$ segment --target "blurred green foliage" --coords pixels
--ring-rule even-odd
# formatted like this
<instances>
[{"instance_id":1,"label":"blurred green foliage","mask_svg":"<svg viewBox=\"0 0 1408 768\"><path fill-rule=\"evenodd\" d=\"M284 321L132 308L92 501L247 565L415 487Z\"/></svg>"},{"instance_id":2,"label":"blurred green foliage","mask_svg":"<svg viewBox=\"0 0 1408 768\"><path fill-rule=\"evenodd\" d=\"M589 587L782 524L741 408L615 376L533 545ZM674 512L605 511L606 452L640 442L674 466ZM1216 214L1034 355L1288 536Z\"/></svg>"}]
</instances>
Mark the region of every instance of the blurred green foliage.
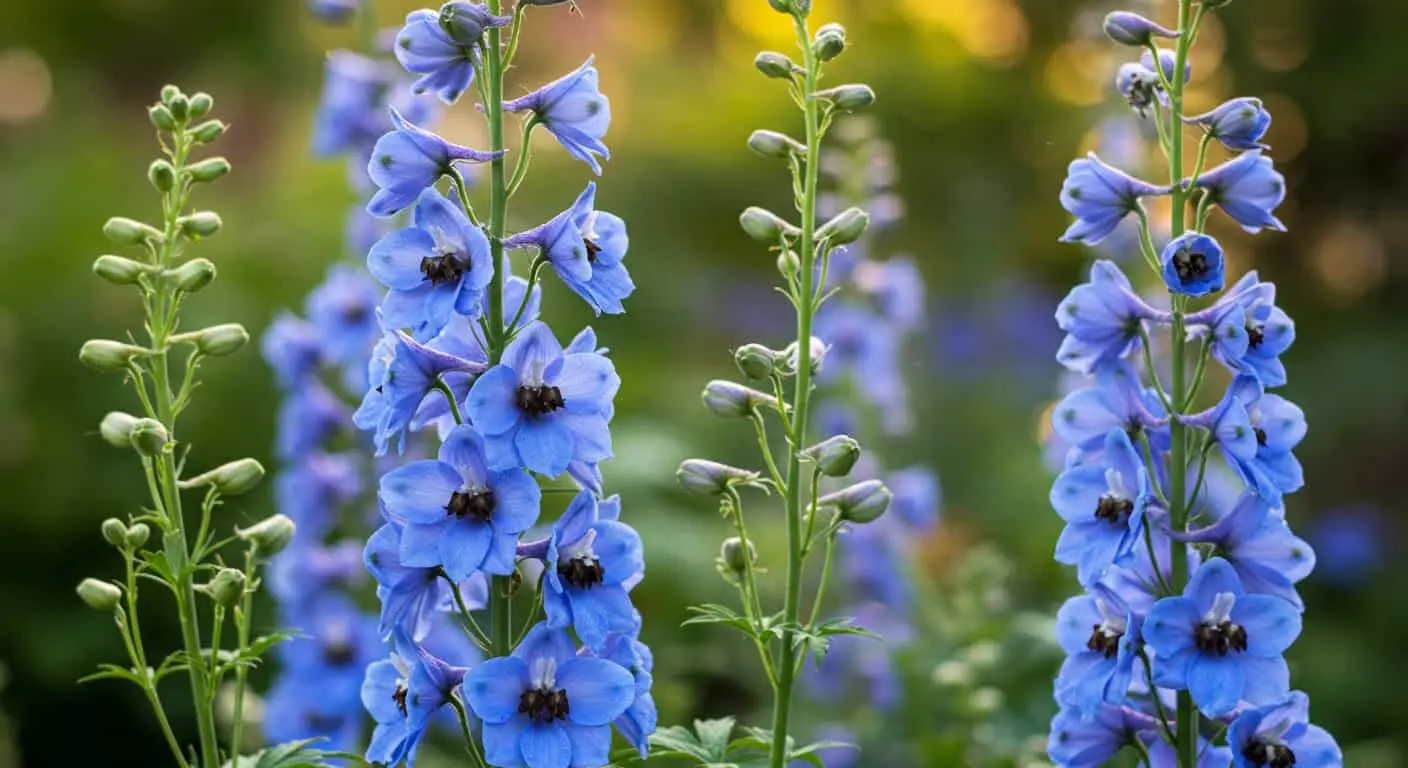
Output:
<instances>
[{"instance_id":1,"label":"blurred green foliage","mask_svg":"<svg viewBox=\"0 0 1408 768\"><path fill-rule=\"evenodd\" d=\"M310 158L307 137L325 48L352 44L352 31L319 28L298 3L147 0L8 0L0 8L0 326L0 656L10 673L0 700L28 766L153 765L161 760L161 740L132 689L72 681L120 652L107 618L86 610L71 592L82 576L111 574L117 563L96 532L100 519L130 511L142 492L132 459L101 444L97 419L121 402L119 383L79 369L75 352L85 338L117 335L139 320L130 300L88 274L108 215L151 216L143 176L150 144L142 107L165 81L213 92L233 127L224 146L236 172L209 196L227 228L202 248L222 272L190 320L238 318L257 333L279 307L296 306L342 251L348 168ZM1028 609L1050 612L1075 585L1048 557L1059 525L1045 503L1050 476L1036 444L1041 410L1057 390L1050 310L1082 271L1087 254L1055 242L1066 221L1055 199L1065 167L1110 99L1102 43L1080 45L1107 6L1067 0L817 0L819 15L847 23L853 48L834 70L879 92L875 113L896 148L909 216L889 245L916 254L932 291L933 339L911 361L920 438L889 453L939 468L948 502L941 535L925 545L922 571L943 587L977 542L989 542L1012 559L1011 600ZM743 649L723 632L677 629L686 605L728 597L711 564L724 529L712 510L670 488L675 463L690 454L744 461L745 437L715 426L696 402L703 381L730 373L729 347L787 338L780 298L759 287L773 264L735 229L735 213L747 204L785 206L786 185L742 144L753 127L792 128L785 102L751 71L752 54L787 32L761 0L585 0L582 16L552 15L526 38L519 83L545 79L595 52L617 117L609 139L614 154L598 200L630 223L632 271L641 287L625 316L595 322L622 372L615 459L606 472L648 545L649 576L637 595L657 657L657 694L665 723L757 710L764 686L736 666ZM1384 564L1354 578L1311 577L1305 635L1290 655L1297 685L1313 695L1316 717L1347 745L1351 766L1395 766L1408 759L1408 713L1396 700L1408 663L1398 648L1408 635L1408 570L1401 567L1402 456L1406 453L1408 300L1408 103L1397 31L1408 27L1408 5L1396 0L1237 0L1220 18L1217 70L1198 86L1209 99L1245 93L1265 97L1277 118L1270 138L1292 191L1283 213L1291 234L1250 241L1228 237L1241 265L1260 268L1300 327L1286 394L1304 406L1313 428L1301 451L1309 484L1287 510L1294 525L1334 528L1336 509L1366 505L1380 522L1366 542ZM269 456L275 403L270 375L261 365L213 363L184 430L205 456ZM533 225L571 200L586 180L579 164L543 152L514 225ZM955 695L931 677L915 679L909 694L920 708ZM271 511L267 492L221 509L247 523ZM144 622L154 645L176 643L174 623L155 611ZM574 301L549 301L564 328L589 321ZM473 144L472 122L460 114L443 124L445 132ZM382 3L381 19L393 24L412 3ZM1334 554L1369 563L1368 553L1321 551L1324 573ZM1050 677L1039 674L1020 683L1028 697ZM188 711L173 685L171 712Z\"/></svg>"}]
</instances>

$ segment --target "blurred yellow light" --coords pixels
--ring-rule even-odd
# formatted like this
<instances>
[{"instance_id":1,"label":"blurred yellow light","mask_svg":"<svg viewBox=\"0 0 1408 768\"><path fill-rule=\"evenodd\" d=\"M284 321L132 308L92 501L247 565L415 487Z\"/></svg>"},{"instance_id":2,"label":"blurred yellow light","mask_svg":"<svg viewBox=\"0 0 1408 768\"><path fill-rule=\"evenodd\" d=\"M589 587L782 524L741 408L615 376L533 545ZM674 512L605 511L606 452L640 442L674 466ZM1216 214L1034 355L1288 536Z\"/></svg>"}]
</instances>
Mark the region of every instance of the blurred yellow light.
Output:
<instances>
[{"instance_id":1,"label":"blurred yellow light","mask_svg":"<svg viewBox=\"0 0 1408 768\"><path fill-rule=\"evenodd\" d=\"M1108 46L1081 40L1073 40L1063 44L1052 53L1045 69L1045 77L1048 88L1057 99L1080 106L1091 106L1101 103L1113 95L1113 79L1111 61L1112 54Z\"/></svg>"},{"instance_id":2,"label":"blurred yellow light","mask_svg":"<svg viewBox=\"0 0 1408 768\"><path fill-rule=\"evenodd\" d=\"M1305 16L1305 4L1299 0L1280 0L1275 14L1259 20L1251 29L1251 52L1254 60L1261 66L1269 71L1280 72L1294 70L1304 62L1310 52Z\"/></svg>"},{"instance_id":3,"label":"blurred yellow light","mask_svg":"<svg viewBox=\"0 0 1408 768\"><path fill-rule=\"evenodd\" d=\"M1014 61L1026 51L1029 39L1029 25L1021 9L1011 0L986 0L980 3L962 2L936 2L932 0L903 0L903 11L916 22L943 28L951 34L970 55L985 60L1004 63Z\"/></svg>"},{"instance_id":4,"label":"blurred yellow light","mask_svg":"<svg viewBox=\"0 0 1408 768\"><path fill-rule=\"evenodd\" d=\"M1385 278L1387 271L1387 258L1385 245L1378 235L1361 222L1345 218L1333 223L1318 239L1312 254L1311 265L1332 294L1346 301L1360 298Z\"/></svg>"},{"instance_id":5,"label":"blurred yellow light","mask_svg":"<svg viewBox=\"0 0 1408 768\"><path fill-rule=\"evenodd\" d=\"M1189 51L1192 66L1191 83L1197 83L1217 72L1225 51L1226 43L1226 33L1218 14L1210 13L1204 15L1199 28L1196 43Z\"/></svg>"},{"instance_id":6,"label":"blurred yellow light","mask_svg":"<svg viewBox=\"0 0 1408 768\"><path fill-rule=\"evenodd\" d=\"M772 9L769 4L760 0L728 0L727 7L728 17L736 28L761 42L775 46L782 46L794 41L794 31L786 16Z\"/></svg>"},{"instance_id":7,"label":"blurred yellow light","mask_svg":"<svg viewBox=\"0 0 1408 768\"><path fill-rule=\"evenodd\" d=\"M0 53L0 122L19 124L30 121L41 115L49 104L52 94L52 78L46 62L36 53L27 49L15 48Z\"/></svg>"}]
</instances>

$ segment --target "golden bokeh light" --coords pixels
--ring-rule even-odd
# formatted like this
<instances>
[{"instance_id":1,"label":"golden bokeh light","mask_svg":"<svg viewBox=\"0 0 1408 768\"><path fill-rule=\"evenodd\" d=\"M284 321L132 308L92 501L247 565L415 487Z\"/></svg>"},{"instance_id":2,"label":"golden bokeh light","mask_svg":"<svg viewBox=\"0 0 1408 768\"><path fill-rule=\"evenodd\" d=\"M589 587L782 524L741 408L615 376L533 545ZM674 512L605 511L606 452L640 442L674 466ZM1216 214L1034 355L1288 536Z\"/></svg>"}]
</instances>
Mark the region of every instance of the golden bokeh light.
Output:
<instances>
[{"instance_id":1,"label":"golden bokeh light","mask_svg":"<svg viewBox=\"0 0 1408 768\"><path fill-rule=\"evenodd\" d=\"M0 52L0 122L18 124L29 122L39 117L49 105L52 95L52 78L47 63L36 53L28 49L16 48Z\"/></svg>"},{"instance_id":2,"label":"golden bokeh light","mask_svg":"<svg viewBox=\"0 0 1408 768\"><path fill-rule=\"evenodd\" d=\"M1382 281L1387 274L1388 264L1386 248L1378 233L1364 222L1345 217L1333 222L1316 238L1311 254L1310 266L1333 297L1347 303L1362 297Z\"/></svg>"}]
</instances>

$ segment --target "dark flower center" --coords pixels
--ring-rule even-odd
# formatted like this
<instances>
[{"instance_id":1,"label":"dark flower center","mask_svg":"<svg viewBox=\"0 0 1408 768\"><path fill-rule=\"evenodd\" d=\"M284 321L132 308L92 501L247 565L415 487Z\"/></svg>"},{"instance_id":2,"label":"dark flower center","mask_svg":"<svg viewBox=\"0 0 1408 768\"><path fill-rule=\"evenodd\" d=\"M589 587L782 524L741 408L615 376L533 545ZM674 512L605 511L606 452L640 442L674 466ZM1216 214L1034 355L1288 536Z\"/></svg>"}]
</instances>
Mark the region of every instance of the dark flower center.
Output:
<instances>
[{"instance_id":1,"label":"dark flower center","mask_svg":"<svg viewBox=\"0 0 1408 768\"><path fill-rule=\"evenodd\" d=\"M325 643L323 647L323 659L329 666L342 666L352 663L355 659L355 650L350 642L344 639L334 638Z\"/></svg>"},{"instance_id":2,"label":"dark flower center","mask_svg":"<svg viewBox=\"0 0 1408 768\"><path fill-rule=\"evenodd\" d=\"M532 416L538 416L550 413L564 407L565 403L559 388L555 386L545 385L537 386L520 386L517 391L515 400L518 408L522 411Z\"/></svg>"},{"instance_id":3,"label":"dark flower center","mask_svg":"<svg viewBox=\"0 0 1408 768\"><path fill-rule=\"evenodd\" d=\"M1119 644L1123 634L1109 629L1102 624L1095 624L1091 635L1087 643L1087 648L1092 651L1102 653L1105 658L1113 658L1118 654Z\"/></svg>"},{"instance_id":4,"label":"dark flower center","mask_svg":"<svg viewBox=\"0 0 1408 768\"><path fill-rule=\"evenodd\" d=\"M1256 439L1259 446L1267 446L1267 436L1264 430L1259 427L1253 428Z\"/></svg>"},{"instance_id":5,"label":"dark flower center","mask_svg":"<svg viewBox=\"0 0 1408 768\"><path fill-rule=\"evenodd\" d=\"M398 683L396 688L392 695L392 699L397 705L403 717L408 714L406 701L408 692L408 688Z\"/></svg>"},{"instance_id":6,"label":"dark flower center","mask_svg":"<svg viewBox=\"0 0 1408 768\"><path fill-rule=\"evenodd\" d=\"M337 731L343 724L345 717L327 714L315 711L306 713L304 717L305 723L311 731L318 733L328 733Z\"/></svg>"},{"instance_id":7,"label":"dark flower center","mask_svg":"<svg viewBox=\"0 0 1408 768\"><path fill-rule=\"evenodd\" d=\"M468 517L481 522L489 522L495 507L495 497L493 491L485 489L473 491L457 491L453 492L448 503L445 508L448 515L461 519Z\"/></svg>"},{"instance_id":8,"label":"dark flower center","mask_svg":"<svg viewBox=\"0 0 1408 768\"><path fill-rule=\"evenodd\" d=\"M1248 324L1246 330L1248 337L1249 347L1255 349L1264 341L1264 331L1262 327Z\"/></svg>"},{"instance_id":9,"label":"dark flower center","mask_svg":"<svg viewBox=\"0 0 1408 768\"><path fill-rule=\"evenodd\" d=\"M1214 652L1221 656L1226 656L1229 651L1243 652L1248 648L1248 639L1245 629L1237 625L1232 624L1229 619L1216 623L1205 622L1200 624L1196 632L1196 644L1199 650L1206 652Z\"/></svg>"},{"instance_id":10,"label":"dark flower center","mask_svg":"<svg viewBox=\"0 0 1408 768\"><path fill-rule=\"evenodd\" d=\"M571 710L566 691L561 689L548 690L540 688L535 688L524 692L520 698L518 713L526 715L534 724L548 724L556 720L565 720Z\"/></svg>"},{"instance_id":11,"label":"dark flower center","mask_svg":"<svg viewBox=\"0 0 1408 768\"><path fill-rule=\"evenodd\" d=\"M456 258L453 253L438 253L437 255L423 257L420 264L420 269L425 279L430 281L434 286L457 283L468 268L466 263Z\"/></svg>"},{"instance_id":12,"label":"dark flower center","mask_svg":"<svg viewBox=\"0 0 1408 768\"><path fill-rule=\"evenodd\" d=\"M594 264L597 262L597 258L602 249L594 240L588 239L584 239L587 255L588 262Z\"/></svg>"},{"instance_id":13,"label":"dark flower center","mask_svg":"<svg viewBox=\"0 0 1408 768\"><path fill-rule=\"evenodd\" d=\"M1253 739L1243 748L1242 755L1250 764L1258 766L1270 766L1270 768L1290 768L1296 764L1296 758L1294 752L1287 746L1283 744L1271 744L1258 739Z\"/></svg>"},{"instance_id":14,"label":"dark flower center","mask_svg":"<svg viewBox=\"0 0 1408 768\"><path fill-rule=\"evenodd\" d=\"M571 586L588 589L604 582L604 568L597 558L578 557L572 559L565 564L560 564L558 568L559 575Z\"/></svg>"},{"instance_id":15,"label":"dark flower center","mask_svg":"<svg viewBox=\"0 0 1408 768\"><path fill-rule=\"evenodd\" d=\"M370 315L370 309L364 304L359 303L346 307L343 313L344 320L348 325L359 326L365 323Z\"/></svg>"},{"instance_id":16,"label":"dark flower center","mask_svg":"<svg viewBox=\"0 0 1408 768\"><path fill-rule=\"evenodd\" d=\"M1095 514L1096 519L1105 520L1113 524L1122 524L1132 512L1134 508L1134 504L1132 500L1107 495L1100 498Z\"/></svg>"},{"instance_id":17,"label":"dark flower center","mask_svg":"<svg viewBox=\"0 0 1408 768\"><path fill-rule=\"evenodd\" d=\"M1207 275L1210 268L1206 257L1203 253L1180 250L1173 257L1173 265L1180 280L1201 279Z\"/></svg>"}]
</instances>

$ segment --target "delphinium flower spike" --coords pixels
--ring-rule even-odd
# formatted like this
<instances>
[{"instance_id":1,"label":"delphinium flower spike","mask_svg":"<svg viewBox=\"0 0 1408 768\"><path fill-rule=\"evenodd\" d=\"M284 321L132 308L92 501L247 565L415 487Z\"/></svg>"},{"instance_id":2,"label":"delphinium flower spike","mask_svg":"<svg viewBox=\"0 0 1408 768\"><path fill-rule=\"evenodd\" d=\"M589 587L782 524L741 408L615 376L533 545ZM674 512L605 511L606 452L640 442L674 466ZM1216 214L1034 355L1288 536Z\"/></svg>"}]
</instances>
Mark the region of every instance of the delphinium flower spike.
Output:
<instances>
[{"instance_id":1,"label":"delphinium flower spike","mask_svg":"<svg viewBox=\"0 0 1408 768\"><path fill-rule=\"evenodd\" d=\"M1168 164L1168 184L1147 183L1090 159L1075 162L1060 199L1079 219L1062 239L1094 244L1130 212L1137 214L1140 252L1169 297L1166 311L1145 304L1115 262L1096 262L1090 283L1076 287L1061 305L1056 319L1068 336L1057 357L1068 369L1094 377L1094 385L1072 393L1053 409L1053 433L1069 446L1065 471L1052 487L1051 502L1069 525L1056 549L1057 560L1075 565L1086 595L1069 600L1058 619L1058 636L1069 657L1054 687L1060 712L1053 721L1048 754L1060 766L1098 766L1128 747L1150 766L1339 766L1344 762L1330 734L1308 723L1307 695L1292 691L1284 653L1301 632L1304 605L1294 587L1315 564L1311 548L1291 532L1283 502L1304 482L1293 450L1306 434L1302 409L1269 390L1287 383L1281 357L1294 339L1294 325L1275 303L1275 287L1249 272L1223 293L1227 265L1223 247L1207 230L1210 212L1217 207L1248 232L1285 229L1273 212L1285 197L1285 185L1262 143L1272 118L1257 98L1234 98L1202 116L1184 114L1191 48L1206 14L1228 2L1179 0L1178 25L1167 29L1131 13L1113 12L1104 27L1114 41L1145 49L1141 61L1121 66L1116 85L1140 117L1154 121ZM1155 194L1171 198L1170 242L1156 253L1151 218L1141 199ZM1198 409L1209 358L1223 364L1232 375L1224 394ZM1186 176L1184 124L1202 129L1190 176ZM1205 168L1208 147L1214 140L1237 155L1216 168ZM1213 475L1226 473L1241 493L1214 492ZM1172 49L1156 50L1153 38L1167 38Z\"/></svg>"}]
</instances>

